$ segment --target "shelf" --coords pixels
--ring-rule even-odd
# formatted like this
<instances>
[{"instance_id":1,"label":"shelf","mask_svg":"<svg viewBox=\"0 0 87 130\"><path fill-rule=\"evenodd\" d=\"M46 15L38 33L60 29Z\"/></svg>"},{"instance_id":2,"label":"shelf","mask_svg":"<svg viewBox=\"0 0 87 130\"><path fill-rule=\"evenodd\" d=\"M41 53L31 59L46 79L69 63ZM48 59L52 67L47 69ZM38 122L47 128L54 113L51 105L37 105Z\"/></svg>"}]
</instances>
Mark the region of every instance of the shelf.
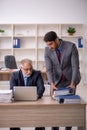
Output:
<instances>
[{"instance_id":1,"label":"shelf","mask_svg":"<svg viewBox=\"0 0 87 130\"><path fill-rule=\"evenodd\" d=\"M10 54L14 55L16 59L18 66L20 65L20 61L24 58L28 58L32 60L33 62L34 68L40 70L45 66L44 59L44 48L46 47L46 43L43 40L45 34L50 31L55 31L59 37L60 38L62 38L64 40L70 41L75 43L77 47L79 53L80 61L81 70L84 70L82 69L83 63L83 48L78 48L78 38L82 38L83 40L83 33L84 35L83 28L83 24L54 24L50 24L46 23L48 24L0 24L0 29L4 29L6 31L1 35L0 36L0 61L3 62L4 62L4 56ZM73 36L69 36L67 32L67 28L70 26L74 27L76 28L76 32ZM20 41L20 47L18 48L14 48L15 39L19 39Z\"/></svg>"},{"instance_id":2,"label":"shelf","mask_svg":"<svg viewBox=\"0 0 87 130\"><path fill-rule=\"evenodd\" d=\"M74 27L76 31L74 35L79 36L83 36L83 24L61 24L61 36L66 36L67 34L67 29L70 27Z\"/></svg>"},{"instance_id":3,"label":"shelf","mask_svg":"<svg viewBox=\"0 0 87 130\"><path fill-rule=\"evenodd\" d=\"M0 38L11 38L13 36L9 35L1 35L0 33Z\"/></svg>"},{"instance_id":4,"label":"shelf","mask_svg":"<svg viewBox=\"0 0 87 130\"><path fill-rule=\"evenodd\" d=\"M59 24L38 24L37 32L37 36L42 37L48 32L50 31L54 31L58 33L56 34L59 34Z\"/></svg>"},{"instance_id":5,"label":"shelf","mask_svg":"<svg viewBox=\"0 0 87 130\"><path fill-rule=\"evenodd\" d=\"M15 50L19 51L23 51L30 50L34 50L35 52L36 48L13 48L14 51L17 51Z\"/></svg>"},{"instance_id":6,"label":"shelf","mask_svg":"<svg viewBox=\"0 0 87 130\"><path fill-rule=\"evenodd\" d=\"M31 35L32 36L28 35L24 35L20 34L19 35L15 35L12 37L17 38L35 38L37 36Z\"/></svg>"},{"instance_id":7,"label":"shelf","mask_svg":"<svg viewBox=\"0 0 87 130\"><path fill-rule=\"evenodd\" d=\"M22 35L25 36L36 36L36 24L14 24L13 26L14 34L13 32L14 36Z\"/></svg>"},{"instance_id":8,"label":"shelf","mask_svg":"<svg viewBox=\"0 0 87 130\"><path fill-rule=\"evenodd\" d=\"M39 50L44 51L44 48L38 48L38 51L41 51Z\"/></svg>"},{"instance_id":9,"label":"shelf","mask_svg":"<svg viewBox=\"0 0 87 130\"><path fill-rule=\"evenodd\" d=\"M67 34L68 35L63 35L60 37L65 38L83 38L81 34L81 36L77 35L74 35L70 36Z\"/></svg>"},{"instance_id":10,"label":"shelf","mask_svg":"<svg viewBox=\"0 0 87 130\"><path fill-rule=\"evenodd\" d=\"M12 24L0 24L0 29L4 30L3 35L2 33L3 38L5 35L7 37L8 36L12 36L13 32L12 28Z\"/></svg>"}]
</instances>

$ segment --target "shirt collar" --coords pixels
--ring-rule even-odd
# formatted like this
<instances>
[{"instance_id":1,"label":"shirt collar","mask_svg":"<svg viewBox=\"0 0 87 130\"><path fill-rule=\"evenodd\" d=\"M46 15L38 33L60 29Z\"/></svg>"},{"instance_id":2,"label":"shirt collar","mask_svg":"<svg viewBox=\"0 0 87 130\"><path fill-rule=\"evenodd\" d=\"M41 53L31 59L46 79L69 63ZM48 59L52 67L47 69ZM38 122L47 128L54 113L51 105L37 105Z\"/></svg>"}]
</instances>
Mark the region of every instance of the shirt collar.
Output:
<instances>
[{"instance_id":1,"label":"shirt collar","mask_svg":"<svg viewBox=\"0 0 87 130\"><path fill-rule=\"evenodd\" d=\"M62 41L60 39L60 44L58 48L56 48L56 53L59 49L60 52L62 52Z\"/></svg>"},{"instance_id":2,"label":"shirt collar","mask_svg":"<svg viewBox=\"0 0 87 130\"><path fill-rule=\"evenodd\" d=\"M26 75L22 73L24 78L26 79L27 78L31 76L26 76Z\"/></svg>"}]
</instances>

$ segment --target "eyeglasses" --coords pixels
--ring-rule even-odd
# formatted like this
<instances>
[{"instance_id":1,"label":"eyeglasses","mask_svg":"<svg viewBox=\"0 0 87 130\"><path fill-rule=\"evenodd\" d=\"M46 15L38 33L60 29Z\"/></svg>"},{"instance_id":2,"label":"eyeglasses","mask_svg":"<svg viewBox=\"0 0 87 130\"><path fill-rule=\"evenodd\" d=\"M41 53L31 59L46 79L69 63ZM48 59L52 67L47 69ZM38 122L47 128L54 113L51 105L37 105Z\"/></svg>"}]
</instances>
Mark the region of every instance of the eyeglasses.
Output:
<instances>
[{"instance_id":1,"label":"eyeglasses","mask_svg":"<svg viewBox=\"0 0 87 130\"><path fill-rule=\"evenodd\" d=\"M26 68L22 67L24 71L32 71L32 67L30 68Z\"/></svg>"}]
</instances>

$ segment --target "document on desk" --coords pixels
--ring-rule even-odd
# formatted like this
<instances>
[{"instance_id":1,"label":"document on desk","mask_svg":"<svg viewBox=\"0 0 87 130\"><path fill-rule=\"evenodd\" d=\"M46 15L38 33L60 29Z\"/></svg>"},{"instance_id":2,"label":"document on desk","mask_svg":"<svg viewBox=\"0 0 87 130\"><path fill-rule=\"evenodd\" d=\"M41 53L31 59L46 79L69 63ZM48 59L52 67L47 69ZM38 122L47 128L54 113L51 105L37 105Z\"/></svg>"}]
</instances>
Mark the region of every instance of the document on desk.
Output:
<instances>
[{"instance_id":1,"label":"document on desk","mask_svg":"<svg viewBox=\"0 0 87 130\"><path fill-rule=\"evenodd\" d=\"M12 99L13 95L12 90L0 90L0 103L7 103L12 102Z\"/></svg>"}]
</instances>

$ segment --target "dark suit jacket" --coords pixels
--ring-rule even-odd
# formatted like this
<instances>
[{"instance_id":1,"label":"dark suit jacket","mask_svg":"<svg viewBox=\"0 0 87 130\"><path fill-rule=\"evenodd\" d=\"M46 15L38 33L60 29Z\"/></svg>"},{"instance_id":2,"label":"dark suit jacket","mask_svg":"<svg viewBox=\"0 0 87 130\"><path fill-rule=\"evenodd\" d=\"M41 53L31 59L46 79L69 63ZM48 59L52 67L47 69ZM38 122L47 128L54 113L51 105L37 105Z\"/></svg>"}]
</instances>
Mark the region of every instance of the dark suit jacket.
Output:
<instances>
[{"instance_id":1,"label":"dark suit jacket","mask_svg":"<svg viewBox=\"0 0 87 130\"><path fill-rule=\"evenodd\" d=\"M42 97L45 89L43 80L41 74L41 72L39 71L33 70L33 71L30 77L29 78L29 86L37 86L37 93L39 98ZM23 75L21 70L20 70L16 72L14 72L11 74L10 83L10 89L13 89L14 86L26 86L24 84L24 80Z\"/></svg>"},{"instance_id":2,"label":"dark suit jacket","mask_svg":"<svg viewBox=\"0 0 87 130\"><path fill-rule=\"evenodd\" d=\"M67 80L67 82L68 86L71 82L74 82L76 86L80 81L81 77L80 78L79 63L79 57L77 49L74 43L73 43L66 41L61 40L62 44L61 62L60 64L55 50L52 50L47 47L45 49L45 60L46 68L47 76L50 84L52 82L57 86L58 86L61 78L62 73L64 74ZM66 83L62 84L65 85L65 84Z\"/></svg>"}]
</instances>

